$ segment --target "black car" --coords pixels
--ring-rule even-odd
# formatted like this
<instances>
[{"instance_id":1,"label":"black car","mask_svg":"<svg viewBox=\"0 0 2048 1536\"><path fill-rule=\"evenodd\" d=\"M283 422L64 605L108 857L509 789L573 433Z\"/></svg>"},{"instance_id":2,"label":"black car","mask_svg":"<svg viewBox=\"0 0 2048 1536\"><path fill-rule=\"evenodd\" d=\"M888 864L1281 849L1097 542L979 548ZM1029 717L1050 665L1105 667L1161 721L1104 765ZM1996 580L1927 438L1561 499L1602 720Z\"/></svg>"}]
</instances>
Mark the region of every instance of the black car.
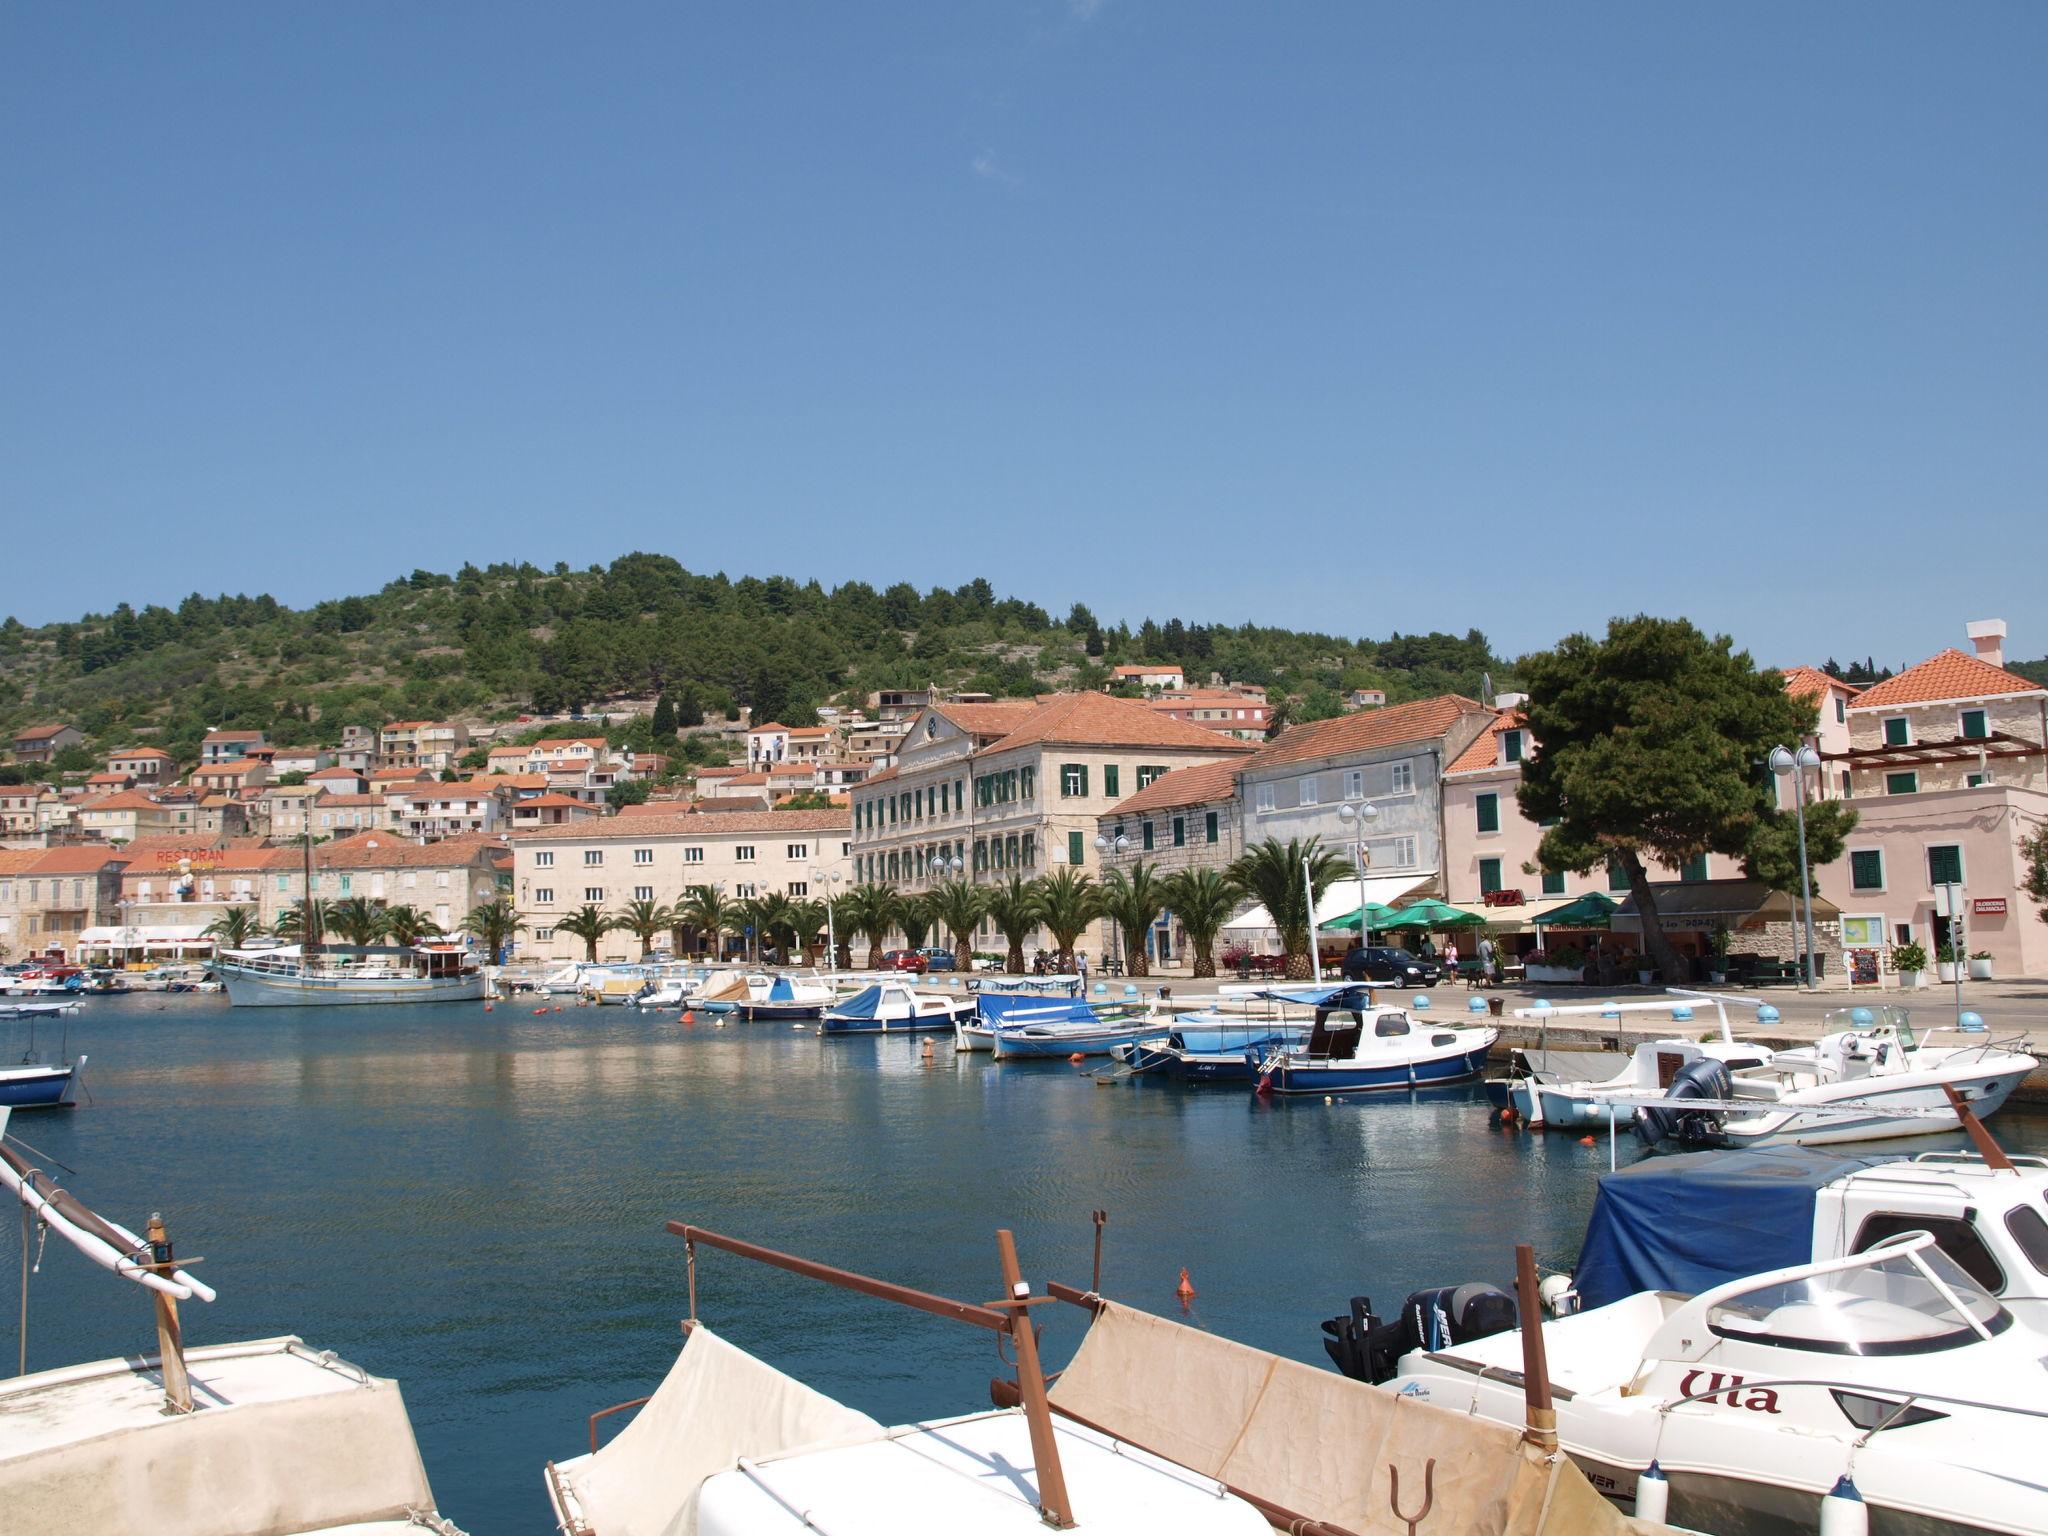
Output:
<instances>
[{"instance_id":1,"label":"black car","mask_svg":"<svg viewBox=\"0 0 2048 1536\"><path fill-rule=\"evenodd\" d=\"M1404 986L1433 987L1441 978L1441 968L1435 960L1397 947L1372 947L1347 953L1343 967L1344 978L1351 980L1366 980Z\"/></svg>"}]
</instances>

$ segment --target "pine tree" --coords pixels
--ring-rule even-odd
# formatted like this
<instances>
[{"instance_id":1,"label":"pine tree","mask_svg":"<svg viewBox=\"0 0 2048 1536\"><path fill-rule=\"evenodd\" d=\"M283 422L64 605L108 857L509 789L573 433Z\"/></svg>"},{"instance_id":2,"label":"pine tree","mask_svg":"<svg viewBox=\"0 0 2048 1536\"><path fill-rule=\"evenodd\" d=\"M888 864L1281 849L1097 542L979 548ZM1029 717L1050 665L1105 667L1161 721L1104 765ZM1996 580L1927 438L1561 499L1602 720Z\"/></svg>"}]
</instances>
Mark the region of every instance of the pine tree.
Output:
<instances>
[{"instance_id":1,"label":"pine tree","mask_svg":"<svg viewBox=\"0 0 2048 1536\"><path fill-rule=\"evenodd\" d=\"M676 711L676 725L681 728L694 728L704 724L704 713L695 688L686 686L682 691Z\"/></svg>"},{"instance_id":2,"label":"pine tree","mask_svg":"<svg viewBox=\"0 0 2048 1536\"><path fill-rule=\"evenodd\" d=\"M658 700L652 715L651 729L655 737L666 742L675 736L678 724L677 713L668 696L664 693Z\"/></svg>"}]
</instances>

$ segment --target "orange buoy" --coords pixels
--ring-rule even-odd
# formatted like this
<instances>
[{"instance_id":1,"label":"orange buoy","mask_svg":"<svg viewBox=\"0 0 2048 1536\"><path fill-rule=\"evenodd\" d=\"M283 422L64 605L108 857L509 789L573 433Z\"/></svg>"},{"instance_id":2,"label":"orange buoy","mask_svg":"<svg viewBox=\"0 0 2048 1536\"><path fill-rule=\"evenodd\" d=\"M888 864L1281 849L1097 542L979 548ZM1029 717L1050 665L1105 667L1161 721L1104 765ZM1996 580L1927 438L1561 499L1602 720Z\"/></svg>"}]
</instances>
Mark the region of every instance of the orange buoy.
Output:
<instances>
[{"instance_id":1,"label":"orange buoy","mask_svg":"<svg viewBox=\"0 0 2048 1536\"><path fill-rule=\"evenodd\" d=\"M694 1023L695 1019L694 1011L686 1009L681 1013L681 1022L688 1024Z\"/></svg>"},{"instance_id":2,"label":"orange buoy","mask_svg":"<svg viewBox=\"0 0 2048 1536\"><path fill-rule=\"evenodd\" d=\"M1578 1143L1584 1146L1590 1146L1595 1144L1595 1137L1589 1134L1581 1137Z\"/></svg>"},{"instance_id":3,"label":"orange buoy","mask_svg":"<svg viewBox=\"0 0 2048 1536\"><path fill-rule=\"evenodd\" d=\"M1511 1125L1517 1122L1518 1113L1512 1106L1502 1108L1499 1112L1500 1123L1504 1125Z\"/></svg>"},{"instance_id":4,"label":"orange buoy","mask_svg":"<svg viewBox=\"0 0 2048 1536\"><path fill-rule=\"evenodd\" d=\"M1069 1060L1071 1064L1079 1064L1084 1062L1086 1058L1085 1053L1079 1052L1075 1052L1070 1055Z\"/></svg>"},{"instance_id":5,"label":"orange buoy","mask_svg":"<svg viewBox=\"0 0 2048 1536\"><path fill-rule=\"evenodd\" d=\"M1194 1298L1197 1294L1190 1277L1188 1269L1184 1266L1180 1269L1178 1282L1175 1292L1176 1297L1184 1304Z\"/></svg>"},{"instance_id":6,"label":"orange buoy","mask_svg":"<svg viewBox=\"0 0 2048 1536\"><path fill-rule=\"evenodd\" d=\"M533 1009L534 1014L538 1016L546 1014L548 1010L545 1007Z\"/></svg>"},{"instance_id":7,"label":"orange buoy","mask_svg":"<svg viewBox=\"0 0 2048 1536\"><path fill-rule=\"evenodd\" d=\"M487 1014L492 1011L494 1005L487 1000L484 1005L484 1010Z\"/></svg>"}]
</instances>

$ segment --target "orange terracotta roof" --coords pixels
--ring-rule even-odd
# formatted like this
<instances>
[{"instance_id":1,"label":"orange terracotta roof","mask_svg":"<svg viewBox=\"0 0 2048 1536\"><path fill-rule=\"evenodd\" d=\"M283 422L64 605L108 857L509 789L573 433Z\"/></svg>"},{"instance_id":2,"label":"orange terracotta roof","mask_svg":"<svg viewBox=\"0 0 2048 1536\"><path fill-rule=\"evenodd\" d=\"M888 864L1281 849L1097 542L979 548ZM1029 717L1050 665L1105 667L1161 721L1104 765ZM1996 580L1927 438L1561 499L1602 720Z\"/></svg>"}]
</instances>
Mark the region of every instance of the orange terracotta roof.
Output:
<instances>
[{"instance_id":1,"label":"orange terracotta roof","mask_svg":"<svg viewBox=\"0 0 2048 1536\"><path fill-rule=\"evenodd\" d=\"M1825 698L1830 689L1838 689L1847 693L1852 703L1863 690L1833 677L1820 669L1804 665L1796 665L1781 669L1785 691L1794 697L1810 701L1818 701Z\"/></svg>"},{"instance_id":2,"label":"orange terracotta roof","mask_svg":"<svg viewBox=\"0 0 2048 1536\"><path fill-rule=\"evenodd\" d=\"M1011 732L1039 707L1035 700L1006 700L988 703L962 704L933 704L931 708L962 731L975 736L998 737Z\"/></svg>"},{"instance_id":3,"label":"orange terracotta roof","mask_svg":"<svg viewBox=\"0 0 2048 1536\"><path fill-rule=\"evenodd\" d=\"M385 804L385 797L380 794L337 793L323 790L315 803L316 808L324 810L338 808L382 809Z\"/></svg>"},{"instance_id":4,"label":"orange terracotta roof","mask_svg":"<svg viewBox=\"0 0 2048 1536\"><path fill-rule=\"evenodd\" d=\"M107 771L90 775L85 781L86 785L101 784L118 784L125 785L131 781L131 776L121 772Z\"/></svg>"},{"instance_id":5,"label":"orange terracotta roof","mask_svg":"<svg viewBox=\"0 0 2048 1536\"><path fill-rule=\"evenodd\" d=\"M1869 687L1851 706L1858 709L1894 707L1954 700L1971 700L2044 691L2040 685L1959 650L1949 648L1891 678Z\"/></svg>"},{"instance_id":6,"label":"orange terracotta roof","mask_svg":"<svg viewBox=\"0 0 2048 1536\"><path fill-rule=\"evenodd\" d=\"M588 802L558 793L549 793L518 802L514 811L548 808L562 809L573 808L593 814L598 814L599 808Z\"/></svg>"},{"instance_id":7,"label":"orange terracotta roof","mask_svg":"<svg viewBox=\"0 0 2048 1536\"><path fill-rule=\"evenodd\" d=\"M1276 765L1375 749L1404 742L1440 738L1460 717L1486 709L1476 701L1453 693L1388 708L1350 714L1291 727L1263 747L1244 767L1249 772Z\"/></svg>"},{"instance_id":8,"label":"orange terracotta roof","mask_svg":"<svg viewBox=\"0 0 2048 1536\"><path fill-rule=\"evenodd\" d=\"M1242 760L1232 760L1201 764L1171 771L1121 802L1108 815L1121 816L1228 799L1234 795L1236 776L1244 766Z\"/></svg>"},{"instance_id":9,"label":"orange terracotta roof","mask_svg":"<svg viewBox=\"0 0 2048 1536\"><path fill-rule=\"evenodd\" d=\"M91 802L81 804L80 809L99 810L152 810L160 808L160 802L140 789L105 795Z\"/></svg>"},{"instance_id":10,"label":"orange terracotta roof","mask_svg":"<svg viewBox=\"0 0 2048 1536\"><path fill-rule=\"evenodd\" d=\"M75 729L66 724L59 723L35 726L19 731L15 739L19 741L34 741L53 737L68 729Z\"/></svg>"},{"instance_id":11,"label":"orange terracotta roof","mask_svg":"<svg viewBox=\"0 0 2048 1536\"><path fill-rule=\"evenodd\" d=\"M109 759L150 759L171 760L171 754L154 747L145 746L118 750L108 753Z\"/></svg>"},{"instance_id":12,"label":"orange terracotta roof","mask_svg":"<svg viewBox=\"0 0 2048 1536\"><path fill-rule=\"evenodd\" d=\"M807 764L772 764L767 771L769 775L813 777L816 771L815 766Z\"/></svg>"},{"instance_id":13,"label":"orange terracotta roof","mask_svg":"<svg viewBox=\"0 0 2048 1536\"><path fill-rule=\"evenodd\" d=\"M203 742L224 743L243 741L262 741L264 737L261 731L216 730L207 732Z\"/></svg>"},{"instance_id":14,"label":"orange terracotta roof","mask_svg":"<svg viewBox=\"0 0 2048 1536\"><path fill-rule=\"evenodd\" d=\"M773 731L788 732L790 728L776 721L771 721L764 724L749 727L749 734Z\"/></svg>"},{"instance_id":15,"label":"orange terracotta roof","mask_svg":"<svg viewBox=\"0 0 2048 1536\"><path fill-rule=\"evenodd\" d=\"M360 771L336 765L309 773L308 780L346 778L351 780L360 779L364 776Z\"/></svg>"},{"instance_id":16,"label":"orange terracotta roof","mask_svg":"<svg viewBox=\"0 0 2048 1536\"><path fill-rule=\"evenodd\" d=\"M466 834L425 845L409 842L388 832L372 831L313 847L315 869L425 867L458 867L474 863L498 846L496 835ZM283 849L287 859L300 856L296 849Z\"/></svg>"},{"instance_id":17,"label":"orange terracotta roof","mask_svg":"<svg viewBox=\"0 0 2048 1536\"><path fill-rule=\"evenodd\" d=\"M23 873L35 862L43 856L44 850L38 849L15 850L11 849L0 849L0 877L17 875Z\"/></svg>"},{"instance_id":18,"label":"orange terracotta roof","mask_svg":"<svg viewBox=\"0 0 2048 1536\"><path fill-rule=\"evenodd\" d=\"M102 844L73 846L44 850L36 860L20 872L29 876L70 875L80 876L123 867L130 860L127 853Z\"/></svg>"},{"instance_id":19,"label":"orange terracotta roof","mask_svg":"<svg viewBox=\"0 0 2048 1536\"><path fill-rule=\"evenodd\" d=\"M665 817L649 815L610 817L593 823L568 826L521 829L511 834L514 842L558 840L587 841L593 838L645 838L653 836L700 837L715 829L719 834L766 834L794 832L851 834L849 819L843 810L815 811L734 811L721 813L675 812Z\"/></svg>"},{"instance_id":20,"label":"orange terracotta roof","mask_svg":"<svg viewBox=\"0 0 2048 1536\"><path fill-rule=\"evenodd\" d=\"M1500 735L1506 730L1522 728L1525 719L1520 711L1510 710L1499 713L1488 729L1475 738L1445 770L1447 775L1488 770L1502 767L1498 743Z\"/></svg>"},{"instance_id":21,"label":"orange terracotta roof","mask_svg":"<svg viewBox=\"0 0 2048 1536\"><path fill-rule=\"evenodd\" d=\"M985 751L995 753L1025 745L1107 746L1141 748L1176 748L1249 754L1256 750L1251 743L1230 740L1211 730L1152 710L1145 703L1092 692L1054 695Z\"/></svg>"},{"instance_id":22,"label":"orange terracotta roof","mask_svg":"<svg viewBox=\"0 0 2048 1536\"><path fill-rule=\"evenodd\" d=\"M565 748L576 745L588 746L596 750L603 750L607 744L605 738L601 737L554 738L538 740L534 745L543 750Z\"/></svg>"},{"instance_id":23,"label":"orange terracotta roof","mask_svg":"<svg viewBox=\"0 0 2048 1536\"><path fill-rule=\"evenodd\" d=\"M1132 676L1169 673L1177 675L1184 675L1184 670L1179 664L1129 664L1113 667L1113 676Z\"/></svg>"}]
</instances>

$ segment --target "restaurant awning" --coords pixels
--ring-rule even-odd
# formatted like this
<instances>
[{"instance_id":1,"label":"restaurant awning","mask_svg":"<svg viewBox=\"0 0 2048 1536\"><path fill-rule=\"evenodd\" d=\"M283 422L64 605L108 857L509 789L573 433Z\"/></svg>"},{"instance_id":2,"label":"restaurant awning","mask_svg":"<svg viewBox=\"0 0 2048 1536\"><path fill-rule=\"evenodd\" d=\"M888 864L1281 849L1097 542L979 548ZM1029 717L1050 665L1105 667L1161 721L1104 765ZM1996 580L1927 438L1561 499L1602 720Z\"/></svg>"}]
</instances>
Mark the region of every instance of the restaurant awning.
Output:
<instances>
[{"instance_id":1,"label":"restaurant awning","mask_svg":"<svg viewBox=\"0 0 2048 1536\"><path fill-rule=\"evenodd\" d=\"M1345 927L1356 928L1360 903L1360 883L1354 876L1337 879L1316 902L1317 928ZM1434 870L1420 873L1370 877L1363 882L1365 903L1369 907L1388 904L1425 886L1435 879ZM1263 904L1255 904L1225 925L1225 931L1274 931L1275 924Z\"/></svg>"},{"instance_id":2,"label":"restaurant awning","mask_svg":"<svg viewBox=\"0 0 2048 1536\"><path fill-rule=\"evenodd\" d=\"M1485 926L1488 920L1480 915L1460 909L1434 899L1424 899L1400 909L1382 926L1392 929L1431 932Z\"/></svg>"},{"instance_id":3,"label":"restaurant awning","mask_svg":"<svg viewBox=\"0 0 2048 1536\"><path fill-rule=\"evenodd\" d=\"M90 927L79 934L79 947L119 949L195 945L210 946L212 942L204 933L204 925L114 925Z\"/></svg>"},{"instance_id":4,"label":"restaurant awning","mask_svg":"<svg viewBox=\"0 0 2048 1536\"><path fill-rule=\"evenodd\" d=\"M1538 926L1592 929L1607 929L1617 909L1617 903L1603 893L1591 892L1531 917L1529 921Z\"/></svg>"},{"instance_id":5,"label":"restaurant awning","mask_svg":"<svg viewBox=\"0 0 2048 1536\"><path fill-rule=\"evenodd\" d=\"M1695 882L1661 883L1653 886L1660 923L1668 931L1708 931L1722 927L1732 928L1798 920L1804 913L1804 902L1790 893L1773 890L1760 881L1736 879ZM1633 894L1613 914L1612 927L1641 929ZM1817 895L1812 898L1812 914L1817 921L1840 917L1840 907Z\"/></svg>"}]
</instances>

